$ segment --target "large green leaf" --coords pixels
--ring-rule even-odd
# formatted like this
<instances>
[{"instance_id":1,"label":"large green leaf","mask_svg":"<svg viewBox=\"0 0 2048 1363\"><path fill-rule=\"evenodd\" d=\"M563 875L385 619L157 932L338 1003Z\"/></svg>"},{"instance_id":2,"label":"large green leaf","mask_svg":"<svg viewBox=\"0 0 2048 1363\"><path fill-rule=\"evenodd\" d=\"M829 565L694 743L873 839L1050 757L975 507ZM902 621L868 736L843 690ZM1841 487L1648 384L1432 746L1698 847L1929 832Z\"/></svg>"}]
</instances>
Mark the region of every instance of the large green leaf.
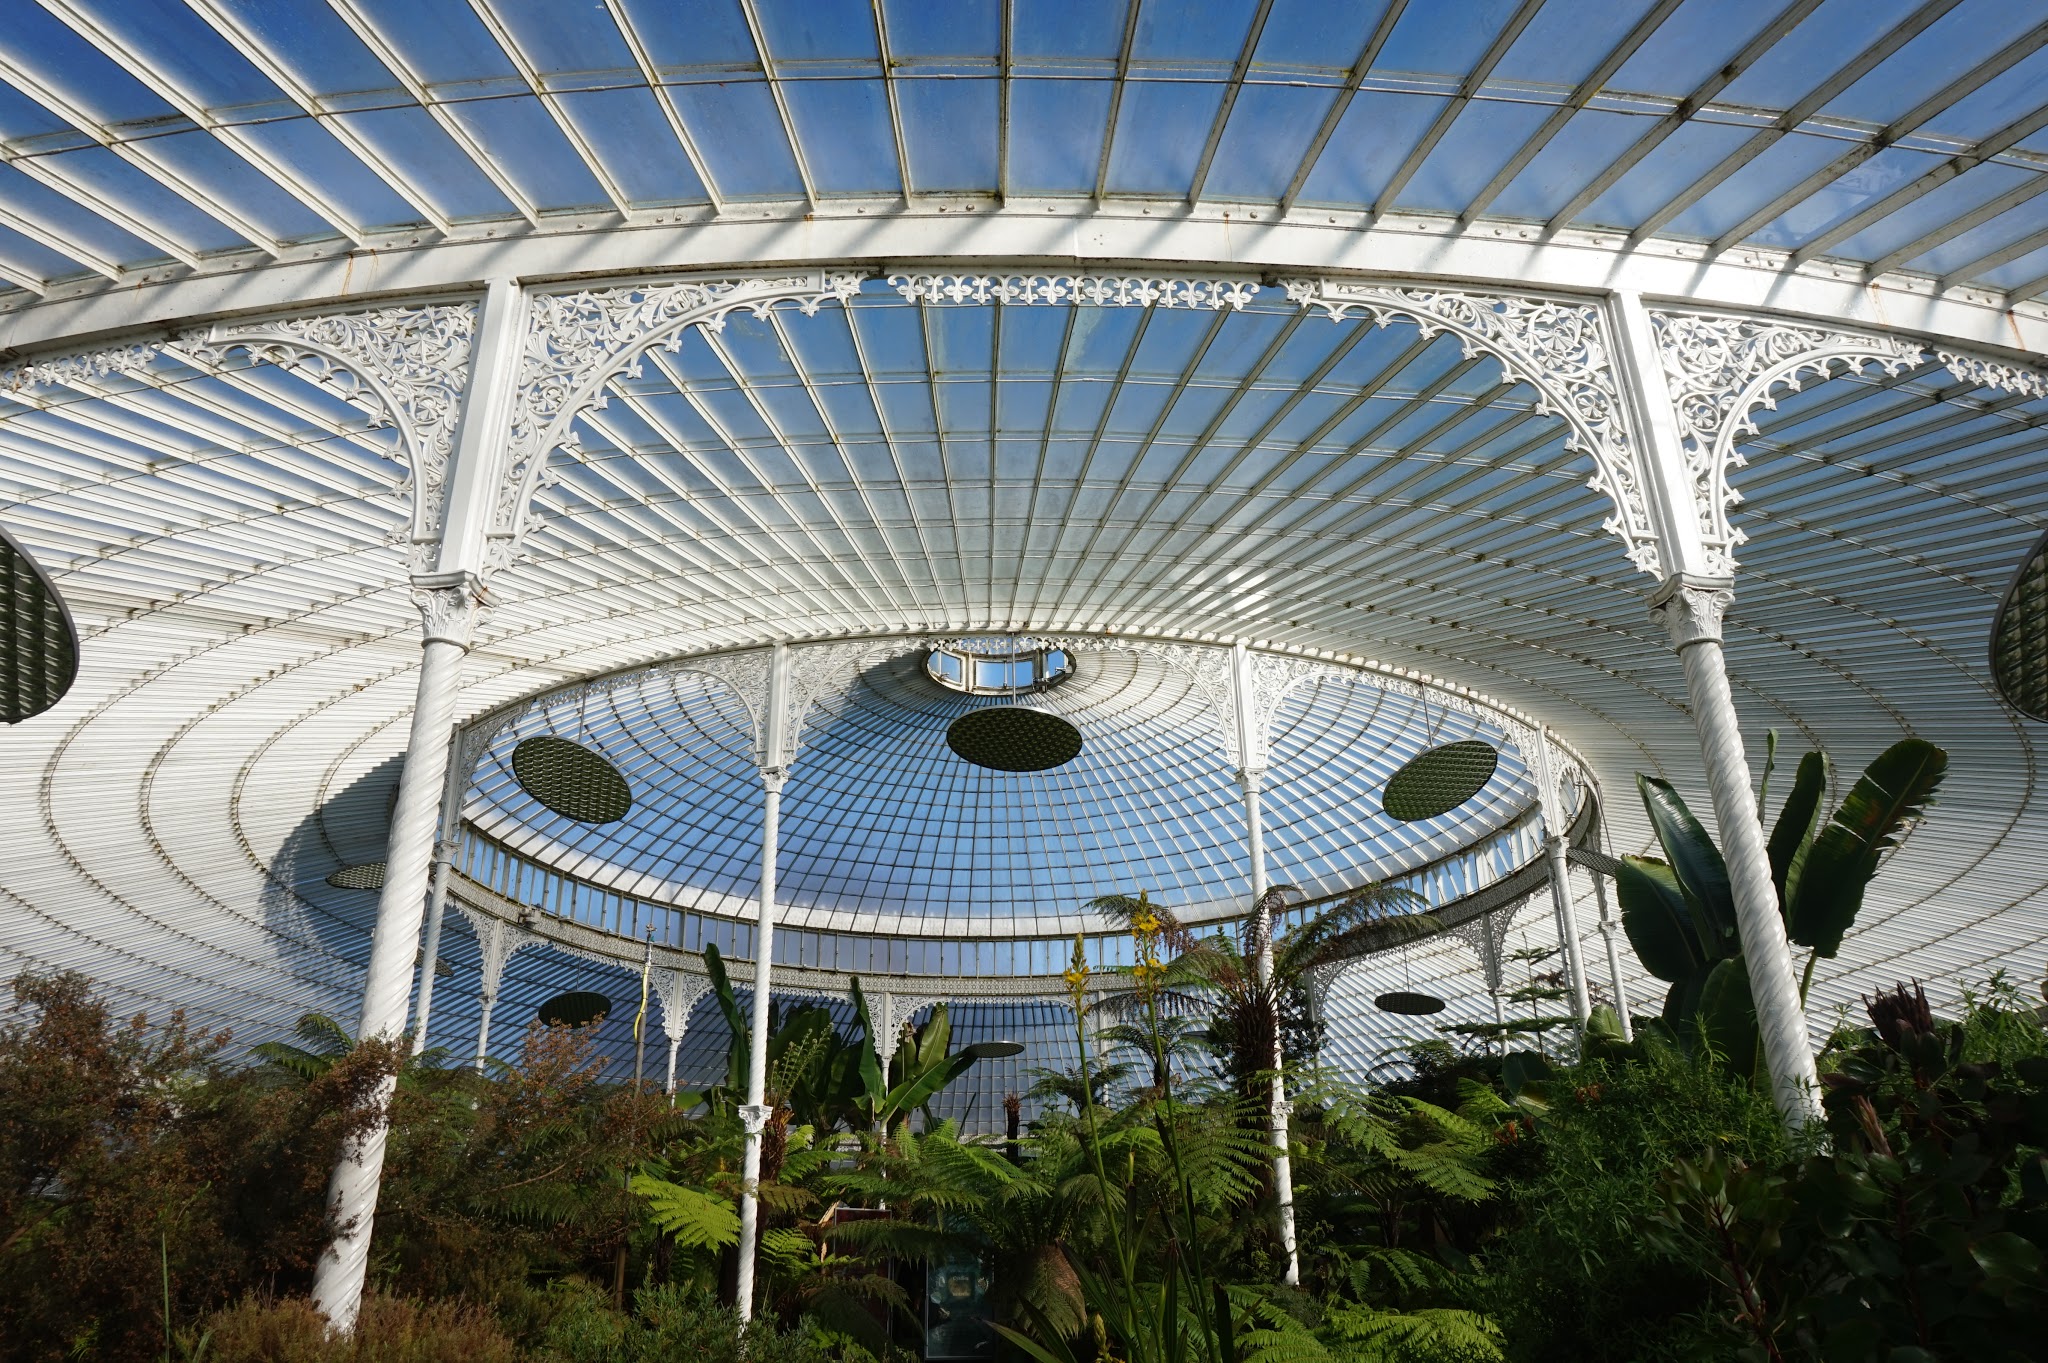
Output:
<instances>
[{"instance_id":1,"label":"large green leaf","mask_svg":"<svg viewBox=\"0 0 2048 1363\"><path fill-rule=\"evenodd\" d=\"M1704 967L1710 960L1699 937L1693 916L1671 867L1659 860L1625 856L1614 877L1625 931L1642 965L1658 978L1673 983Z\"/></svg>"},{"instance_id":2,"label":"large green leaf","mask_svg":"<svg viewBox=\"0 0 2048 1363\"><path fill-rule=\"evenodd\" d=\"M858 977L852 976L850 982L856 1016L861 1026L859 1072L866 1113L870 1122L880 1120L879 1112L886 1097L886 1082L880 1066L874 1042L874 1026Z\"/></svg>"},{"instance_id":3,"label":"large green leaf","mask_svg":"<svg viewBox=\"0 0 2048 1363\"><path fill-rule=\"evenodd\" d=\"M1695 1014L1711 1045L1732 1072L1747 1076L1755 1069L1758 1029L1746 962L1738 957L1718 962L1703 979Z\"/></svg>"},{"instance_id":4,"label":"large green leaf","mask_svg":"<svg viewBox=\"0 0 2048 1363\"><path fill-rule=\"evenodd\" d=\"M1800 761L1792 788L1781 810L1769 840L1768 849L1773 879L1781 906L1790 904L1821 817L1822 803L1827 791L1829 769L1826 754L1817 751L1806 754Z\"/></svg>"},{"instance_id":5,"label":"large green leaf","mask_svg":"<svg viewBox=\"0 0 2048 1363\"><path fill-rule=\"evenodd\" d=\"M1931 804L1948 765L1946 752L1922 739L1906 739L1892 746L1872 762L1811 845L1786 912L1788 934L1793 942L1813 949L1820 957L1833 958L1857 915L1882 853L1897 844L1899 834Z\"/></svg>"},{"instance_id":6,"label":"large green leaf","mask_svg":"<svg viewBox=\"0 0 2048 1363\"><path fill-rule=\"evenodd\" d=\"M944 1059L934 1066L905 1080L889 1091L883 1107L884 1120L891 1124L925 1104L972 1066L975 1058L969 1054L963 1053Z\"/></svg>"},{"instance_id":7,"label":"large green leaf","mask_svg":"<svg viewBox=\"0 0 2048 1363\"><path fill-rule=\"evenodd\" d=\"M747 1082L747 1072L750 1062L750 1028L736 1001L735 994L716 944L706 944L703 955L717 1004L731 1031L727 1083L735 1092L744 1092Z\"/></svg>"},{"instance_id":8,"label":"large green leaf","mask_svg":"<svg viewBox=\"0 0 2048 1363\"><path fill-rule=\"evenodd\" d=\"M638 1173L630 1181L630 1190L648 1200L651 1218L679 1244L687 1248L721 1249L738 1243L740 1222L730 1203L724 1199L695 1189Z\"/></svg>"},{"instance_id":9,"label":"large green leaf","mask_svg":"<svg viewBox=\"0 0 2048 1363\"><path fill-rule=\"evenodd\" d=\"M1713 958L1736 952L1736 922L1727 869L1719 849L1673 787L1661 779L1638 774L1638 783L1643 803L1683 893L1702 932L1702 945Z\"/></svg>"},{"instance_id":10,"label":"large green leaf","mask_svg":"<svg viewBox=\"0 0 2048 1363\"><path fill-rule=\"evenodd\" d=\"M1695 1034L1695 1019L1702 990L1711 967L1705 967L1673 983L1667 993L1660 1015L1662 1020L1680 1040L1682 1044L1689 1046Z\"/></svg>"}]
</instances>

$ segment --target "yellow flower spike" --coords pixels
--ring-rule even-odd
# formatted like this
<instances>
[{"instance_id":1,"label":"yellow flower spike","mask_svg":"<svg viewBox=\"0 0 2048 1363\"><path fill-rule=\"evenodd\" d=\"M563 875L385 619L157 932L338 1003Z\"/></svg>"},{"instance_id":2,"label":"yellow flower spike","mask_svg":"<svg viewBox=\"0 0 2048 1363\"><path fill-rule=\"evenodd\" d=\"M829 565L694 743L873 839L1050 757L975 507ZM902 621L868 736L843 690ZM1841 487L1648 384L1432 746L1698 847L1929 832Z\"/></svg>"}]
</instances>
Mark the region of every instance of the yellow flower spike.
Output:
<instances>
[{"instance_id":1,"label":"yellow flower spike","mask_svg":"<svg viewBox=\"0 0 2048 1363\"><path fill-rule=\"evenodd\" d=\"M1087 961L1082 934L1077 933L1074 940L1074 947L1070 965L1062 974L1078 1009L1091 972Z\"/></svg>"}]
</instances>

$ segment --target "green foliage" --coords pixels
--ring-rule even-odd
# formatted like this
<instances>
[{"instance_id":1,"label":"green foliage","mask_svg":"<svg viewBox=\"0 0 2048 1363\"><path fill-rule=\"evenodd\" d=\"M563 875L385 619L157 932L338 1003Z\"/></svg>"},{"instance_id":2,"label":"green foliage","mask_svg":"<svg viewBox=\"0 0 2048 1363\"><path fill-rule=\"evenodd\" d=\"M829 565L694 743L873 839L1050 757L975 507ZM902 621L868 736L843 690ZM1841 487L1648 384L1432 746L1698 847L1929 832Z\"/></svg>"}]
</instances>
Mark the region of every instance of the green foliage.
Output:
<instances>
[{"instance_id":1,"label":"green foliage","mask_svg":"<svg viewBox=\"0 0 2048 1363\"><path fill-rule=\"evenodd\" d=\"M1689 1357L1702 1338L1716 1297L1697 1265L1645 1250L1642 1231L1663 1206L1658 1180L1683 1152L1719 1149L1753 1162L1771 1159L1783 1148L1780 1125L1768 1099L1704 1059L1640 1043L1633 1047L1603 1047L1576 1065L1556 1068L1542 1083L1544 1103L1516 1105L1498 1117L1494 1174L1504 1186L1498 1227L1469 1241L1483 1254L1484 1270L1470 1300L1501 1325L1510 1359L1582 1363L1633 1363Z\"/></svg>"},{"instance_id":2,"label":"green foliage","mask_svg":"<svg viewBox=\"0 0 2048 1363\"><path fill-rule=\"evenodd\" d=\"M1721 1285L1724 1341L1739 1357L1858 1363L1949 1357L2004 1361L2036 1357L2048 1300L2048 1044L2036 1022L2023 1048L2018 1015L1980 1001L1960 1023L1938 1022L1918 989L1899 988L1867 1001L1873 1028L1833 1051L1825 1078L1828 1143L1800 1160L1761 1166L1717 1151L1679 1162L1662 1183L1667 1205L1655 1222L1658 1241L1671 1253L1686 1255ZM1990 1037L2010 1062L1967 1058Z\"/></svg>"},{"instance_id":3,"label":"green foliage","mask_svg":"<svg viewBox=\"0 0 2048 1363\"><path fill-rule=\"evenodd\" d=\"M1925 740L1907 739L1894 745L1872 762L1821 830L1794 860L1799 873L1789 878L1784 908L1789 936L1794 943L1811 948L1820 958L1834 958L1844 935L1859 912L1867 886L1876 874L1881 853L1896 845L1903 830L1924 816L1947 769L1947 754Z\"/></svg>"},{"instance_id":4,"label":"green foliage","mask_svg":"<svg viewBox=\"0 0 2048 1363\"><path fill-rule=\"evenodd\" d=\"M182 1343L196 1353L205 1332L191 1325L258 1283L302 1290L320 1244L325 1180L340 1149L374 1114L380 1088L402 1059L399 1049L383 1044L352 1048L301 1080L226 1064L227 1036L198 1032L177 1014L160 1026L116 1019L80 976L23 974L12 982L14 1010L0 1026L0 1338L10 1359L159 1360Z\"/></svg>"},{"instance_id":5,"label":"green foliage","mask_svg":"<svg viewBox=\"0 0 2048 1363\"><path fill-rule=\"evenodd\" d=\"M630 1186L632 1191L647 1199L651 1218L667 1234L680 1245L692 1249L722 1249L738 1242L740 1222L731 1202L722 1197L644 1174L632 1176Z\"/></svg>"},{"instance_id":6,"label":"green foliage","mask_svg":"<svg viewBox=\"0 0 2048 1363\"><path fill-rule=\"evenodd\" d=\"M1702 1043L1736 1073L1751 1074L1758 1054L1756 1022L1725 863L1712 840L1670 783L1639 774L1638 787L1665 859L1626 857L1615 878L1625 929L1642 965L1669 984L1661 1019L1682 1045ZM1906 828L1924 816L1946 771L1947 754L1923 740L1907 738L1878 756L1827 820L1820 818L1830 772L1825 757L1817 752L1804 756L1768 841L1768 854L1790 942L1809 949L1808 978L1817 959L1833 958L1857 914L1884 851L1896 845ZM1768 748L1775 760L1776 732L1771 733Z\"/></svg>"}]
</instances>

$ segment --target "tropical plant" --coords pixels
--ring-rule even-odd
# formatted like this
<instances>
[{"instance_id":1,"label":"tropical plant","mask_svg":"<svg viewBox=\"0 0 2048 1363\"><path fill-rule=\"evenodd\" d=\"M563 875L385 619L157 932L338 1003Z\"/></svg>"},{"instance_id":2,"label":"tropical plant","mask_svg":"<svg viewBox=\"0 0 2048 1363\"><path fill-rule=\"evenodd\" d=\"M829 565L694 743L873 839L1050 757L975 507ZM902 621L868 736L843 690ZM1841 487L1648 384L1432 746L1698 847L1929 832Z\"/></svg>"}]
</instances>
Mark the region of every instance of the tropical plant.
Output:
<instances>
[{"instance_id":1,"label":"tropical plant","mask_svg":"<svg viewBox=\"0 0 2048 1363\"><path fill-rule=\"evenodd\" d=\"M1665 858L1625 857L1615 876L1625 929L1643 967L1669 984L1661 1018L1684 1045L1700 1036L1739 1073L1753 1073L1758 1051L1757 1023L1727 869L1720 851L1674 788L1660 778L1638 775L1639 791ZM1824 753L1812 752L1803 757L1767 844L1788 939L1809 951L1800 989L1804 998L1817 960L1835 957L1883 857L1932 803L1947 765L1946 753L1923 740L1906 738L1879 755L1825 821L1821 815L1830 773ZM1762 798L1767 798L1777 735L1770 734Z\"/></svg>"},{"instance_id":2,"label":"tropical plant","mask_svg":"<svg viewBox=\"0 0 2048 1363\"><path fill-rule=\"evenodd\" d=\"M1284 885L1266 891L1263 914L1255 911L1237 922L1236 929L1197 936L1143 894L1098 896L1090 908L1128 927L1145 920L1156 924L1160 943L1171 952L1146 990L1110 997L1105 1007L1156 1016L1164 1064L1183 1052L1191 1018L1206 1018L1205 1038L1244 1097L1253 1098L1269 1093L1276 1049L1287 1067L1313 1064L1320 1044L1320 1027L1307 1003L1308 979L1316 969L1415 940L1441 929L1437 920L1419 911L1422 901L1412 891L1373 883L1305 915L1298 924L1268 938L1269 926L1289 913L1296 891ZM1152 1054L1149 1033L1142 1037L1120 1032L1112 1039L1138 1040L1141 1053ZM1258 960L1270 948L1271 974L1261 981ZM1162 1080L1155 1064L1154 1087Z\"/></svg>"},{"instance_id":3,"label":"tropical plant","mask_svg":"<svg viewBox=\"0 0 2048 1363\"><path fill-rule=\"evenodd\" d=\"M1917 1363L1938 1358L1971 1358L2003 1363L2036 1357L2048 1302L2048 1046L2037 1021L1992 1005L1973 1004L1963 1023L1937 1022L1921 989L1902 985L1865 1001L1872 1026L1832 1053L1824 1082L1829 1142L1798 1161L1762 1165L1713 1148L1678 1163L1662 1182L1663 1209L1646 1227L1659 1247L1700 1264L1723 1289L1727 1338L1739 1357L1766 1360L1812 1357L1840 1363ZM1965 1058L1988 1031L2010 1047L2031 1027L2031 1052L2006 1063Z\"/></svg>"}]
</instances>

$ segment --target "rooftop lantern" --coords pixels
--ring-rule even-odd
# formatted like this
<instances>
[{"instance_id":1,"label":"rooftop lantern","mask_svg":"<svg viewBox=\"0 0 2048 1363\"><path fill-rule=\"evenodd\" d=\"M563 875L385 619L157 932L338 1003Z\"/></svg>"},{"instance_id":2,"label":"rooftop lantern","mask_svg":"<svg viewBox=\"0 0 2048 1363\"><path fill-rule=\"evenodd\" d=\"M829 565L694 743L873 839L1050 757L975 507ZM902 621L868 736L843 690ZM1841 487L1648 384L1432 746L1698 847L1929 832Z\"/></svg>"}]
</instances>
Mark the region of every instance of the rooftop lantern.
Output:
<instances>
[{"instance_id":1,"label":"rooftop lantern","mask_svg":"<svg viewBox=\"0 0 2048 1363\"><path fill-rule=\"evenodd\" d=\"M933 648L925 661L926 675L949 689L976 696L1007 696L1010 704L972 710L953 721L947 731L947 745L959 757L978 766L1008 774L1053 770L1072 761L1082 750L1081 732L1065 718L1019 700L1019 696L1047 691L1073 675L1073 658L1066 649L1046 647L1021 648L1012 640L967 640Z\"/></svg>"}]
</instances>

